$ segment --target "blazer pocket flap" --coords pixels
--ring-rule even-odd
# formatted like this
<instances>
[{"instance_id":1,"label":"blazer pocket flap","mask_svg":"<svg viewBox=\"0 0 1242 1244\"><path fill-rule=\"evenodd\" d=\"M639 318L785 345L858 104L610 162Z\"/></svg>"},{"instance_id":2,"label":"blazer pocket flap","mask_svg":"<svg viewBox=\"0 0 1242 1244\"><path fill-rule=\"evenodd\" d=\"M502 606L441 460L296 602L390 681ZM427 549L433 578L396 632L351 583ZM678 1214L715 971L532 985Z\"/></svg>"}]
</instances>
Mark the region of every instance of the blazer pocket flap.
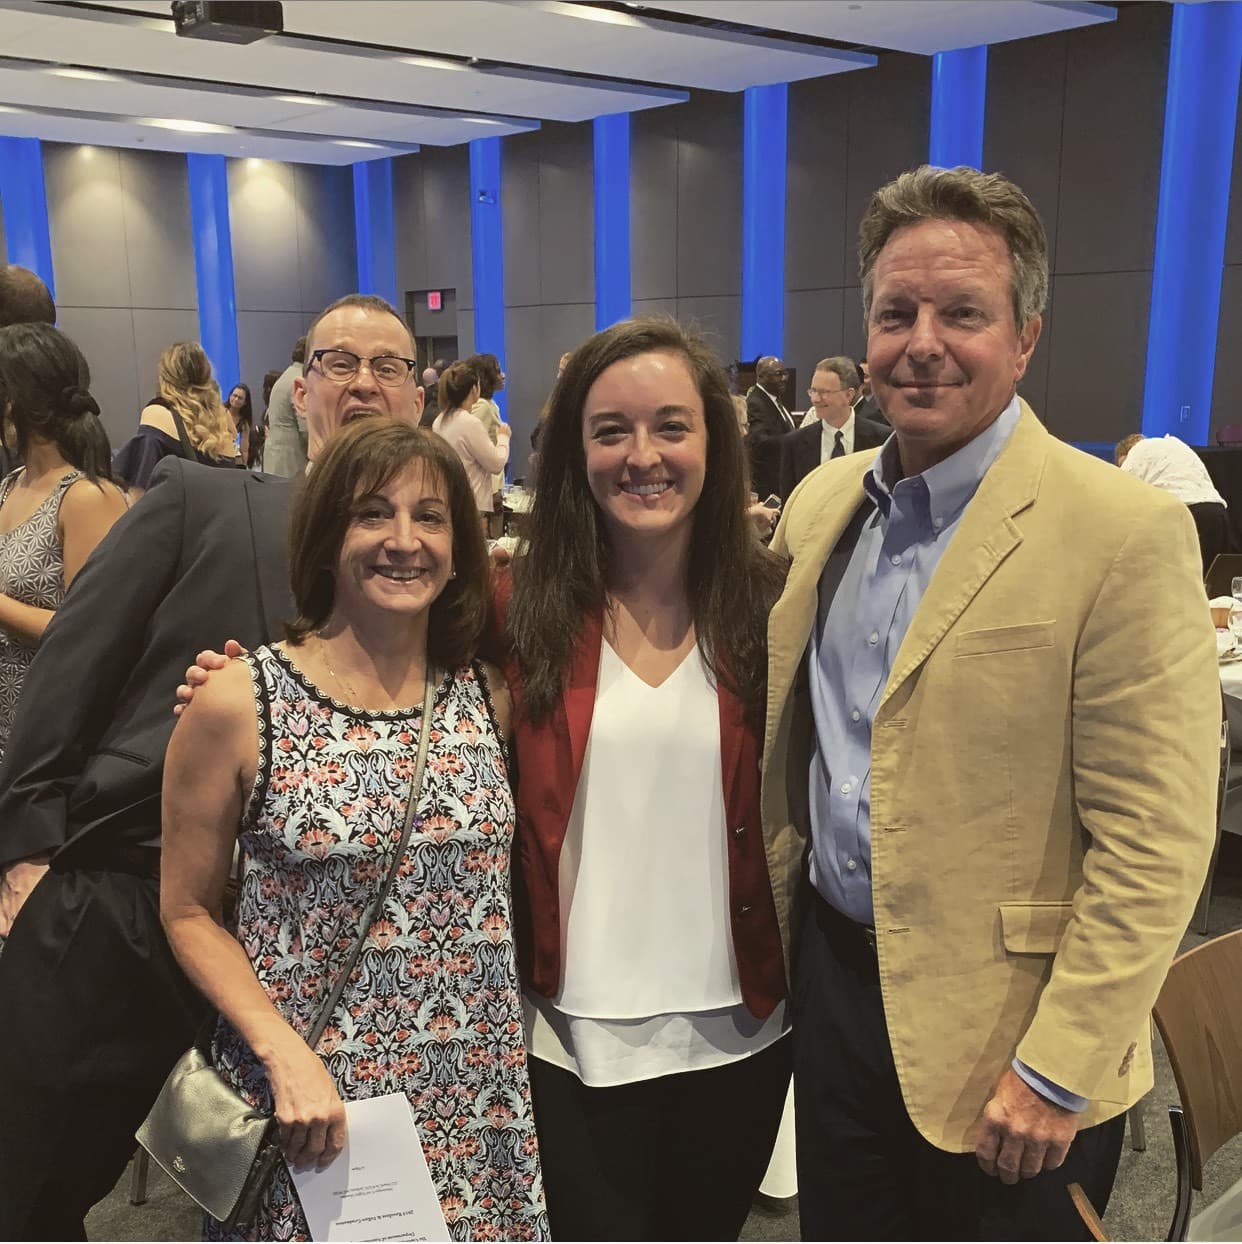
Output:
<instances>
[{"instance_id":1,"label":"blazer pocket flap","mask_svg":"<svg viewBox=\"0 0 1242 1244\"><path fill-rule=\"evenodd\" d=\"M1004 947L1007 951L1020 954L1055 954L1073 913L1072 902L1010 902L999 904Z\"/></svg>"},{"instance_id":2,"label":"blazer pocket flap","mask_svg":"<svg viewBox=\"0 0 1242 1244\"><path fill-rule=\"evenodd\" d=\"M958 634L955 643L955 656L968 656L1047 647L1051 647L1054 639L1055 621L1041 622L968 631Z\"/></svg>"}]
</instances>

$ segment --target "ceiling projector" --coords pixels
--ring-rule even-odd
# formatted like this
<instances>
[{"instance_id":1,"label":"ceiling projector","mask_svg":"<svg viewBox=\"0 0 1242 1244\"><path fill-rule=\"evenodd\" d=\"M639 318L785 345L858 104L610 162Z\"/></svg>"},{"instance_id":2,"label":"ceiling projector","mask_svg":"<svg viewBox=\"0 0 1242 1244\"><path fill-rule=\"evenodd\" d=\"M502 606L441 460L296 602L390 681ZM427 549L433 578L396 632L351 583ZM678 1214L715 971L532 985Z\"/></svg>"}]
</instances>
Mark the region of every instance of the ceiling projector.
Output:
<instances>
[{"instance_id":1,"label":"ceiling projector","mask_svg":"<svg viewBox=\"0 0 1242 1244\"><path fill-rule=\"evenodd\" d=\"M282 5L278 2L250 2L243 0L174 0L172 5L175 33L179 36L239 44L247 44L283 31Z\"/></svg>"}]
</instances>

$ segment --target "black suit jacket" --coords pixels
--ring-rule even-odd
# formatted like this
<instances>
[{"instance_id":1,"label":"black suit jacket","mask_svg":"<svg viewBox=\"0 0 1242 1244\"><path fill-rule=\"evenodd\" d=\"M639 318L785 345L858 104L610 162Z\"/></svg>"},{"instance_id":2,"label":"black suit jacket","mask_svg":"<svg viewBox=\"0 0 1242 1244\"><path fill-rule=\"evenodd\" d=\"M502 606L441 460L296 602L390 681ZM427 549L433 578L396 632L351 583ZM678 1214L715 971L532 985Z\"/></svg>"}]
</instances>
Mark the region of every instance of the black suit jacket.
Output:
<instances>
[{"instance_id":1,"label":"black suit jacket","mask_svg":"<svg viewBox=\"0 0 1242 1244\"><path fill-rule=\"evenodd\" d=\"M796 425L783 417L775 401L756 384L747 393L748 428L747 443L751 469L751 487L761 501L771 494L778 492L780 465L780 446L782 438L791 432Z\"/></svg>"},{"instance_id":2,"label":"black suit jacket","mask_svg":"<svg viewBox=\"0 0 1242 1244\"><path fill-rule=\"evenodd\" d=\"M29 671L0 774L0 866L40 852L96 855L111 843L136 844L158 836L164 752L172 731L174 693L195 653L233 636L249 647L279 636L279 623L292 615L285 550L286 521L293 483L252 472L219 470L170 457L160 463L143 498L112 528L82 569L48 627Z\"/></svg>"},{"instance_id":3,"label":"black suit jacket","mask_svg":"<svg viewBox=\"0 0 1242 1244\"><path fill-rule=\"evenodd\" d=\"M889 422L880 409L873 394L868 394L858 402L854 408L856 417L860 419L866 419L880 424L886 428L890 426Z\"/></svg>"},{"instance_id":4,"label":"black suit jacket","mask_svg":"<svg viewBox=\"0 0 1242 1244\"><path fill-rule=\"evenodd\" d=\"M799 482L821 463L822 421L817 421L788 436L781 442L780 476L779 496L787 500ZM886 440L891 430L887 425L861 417L855 413L854 452L879 446Z\"/></svg>"}]
</instances>

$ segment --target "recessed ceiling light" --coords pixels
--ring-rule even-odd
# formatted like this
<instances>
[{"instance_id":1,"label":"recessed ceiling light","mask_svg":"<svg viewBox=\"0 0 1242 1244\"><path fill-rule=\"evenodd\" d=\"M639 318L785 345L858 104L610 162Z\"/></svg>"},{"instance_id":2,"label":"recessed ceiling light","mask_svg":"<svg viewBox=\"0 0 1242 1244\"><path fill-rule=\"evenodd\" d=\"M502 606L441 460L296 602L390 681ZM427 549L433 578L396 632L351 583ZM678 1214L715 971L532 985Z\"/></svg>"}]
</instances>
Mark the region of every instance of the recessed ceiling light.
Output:
<instances>
[{"instance_id":1,"label":"recessed ceiling light","mask_svg":"<svg viewBox=\"0 0 1242 1244\"><path fill-rule=\"evenodd\" d=\"M459 119L464 123L483 125L501 125L503 122L488 118L466 117Z\"/></svg>"},{"instance_id":2,"label":"recessed ceiling light","mask_svg":"<svg viewBox=\"0 0 1242 1244\"><path fill-rule=\"evenodd\" d=\"M278 94L271 98L296 105L313 106L334 106L334 102L314 96L295 94Z\"/></svg>"},{"instance_id":3,"label":"recessed ceiling light","mask_svg":"<svg viewBox=\"0 0 1242 1244\"><path fill-rule=\"evenodd\" d=\"M403 56L396 59L405 64L413 66L440 70L461 71L468 71L470 66L455 61L440 58L421 56Z\"/></svg>"},{"instance_id":4,"label":"recessed ceiling light","mask_svg":"<svg viewBox=\"0 0 1242 1244\"><path fill-rule=\"evenodd\" d=\"M377 149L381 149L381 145L376 143L358 140L335 140L338 145L360 148Z\"/></svg>"},{"instance_id":5,"label":"recessed ceiling light","mask_svg":"<svg viewBox=\"0 0 1242 1244\"><path fill-rule=\"evenodd\" d=\"M183 119L157 118L140 118L138 123L150 126L187 133L214 134L224 134L237 132L233 126Z\"/></svg>"},{"instance_id":6,"label":"recessed ceiling light","mask_svg":"<svg viewBox=\"0 0 1242 1244\"><path fill-rule=\"evenodd\" d=\"M62 77L97 82L116 82L121 80L114 75L106 72L70 67L57 66L46 69L49 74Z\"/></svg>"}]
</instances>

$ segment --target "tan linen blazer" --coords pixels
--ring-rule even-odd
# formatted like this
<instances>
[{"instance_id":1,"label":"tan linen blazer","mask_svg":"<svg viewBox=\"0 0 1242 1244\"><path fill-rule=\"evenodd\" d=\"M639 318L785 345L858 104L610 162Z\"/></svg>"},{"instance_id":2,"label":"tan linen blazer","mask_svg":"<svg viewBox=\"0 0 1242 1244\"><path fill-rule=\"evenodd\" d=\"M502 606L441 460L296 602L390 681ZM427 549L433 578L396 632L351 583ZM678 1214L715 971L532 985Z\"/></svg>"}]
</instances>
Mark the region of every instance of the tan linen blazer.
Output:
<instances>
[{"instance_id":1,"label":"tan linen blazer","mask_svg":"<svg viewBox=\"0 0 1242 1244\"><path fill-rule=\"evenodd\" d=\"M1092 1101L1080 1122L1086 1127L1124 1111L1152 1086L1149 1013L1197 899L1213 842L1221 709L1218 671L1193 522L1184 504L1051 437L1024 402L1014 433L985 476L942 557L897 655L873 725L871 783L872 884L884 1011L905 1104L916 1127L933 1144L950 1152L973 1149L973 1126L1014 1054L1052 1081ZM812 728L806 657L823 563L863 498L862 479L877 454L862 452L823 465L806 478L787 503L772 546L793 558L786 588L769 619L770 670L762 796L765 842L788 970L809 838L807 782Z\"/></svg>"}]
</instances>

